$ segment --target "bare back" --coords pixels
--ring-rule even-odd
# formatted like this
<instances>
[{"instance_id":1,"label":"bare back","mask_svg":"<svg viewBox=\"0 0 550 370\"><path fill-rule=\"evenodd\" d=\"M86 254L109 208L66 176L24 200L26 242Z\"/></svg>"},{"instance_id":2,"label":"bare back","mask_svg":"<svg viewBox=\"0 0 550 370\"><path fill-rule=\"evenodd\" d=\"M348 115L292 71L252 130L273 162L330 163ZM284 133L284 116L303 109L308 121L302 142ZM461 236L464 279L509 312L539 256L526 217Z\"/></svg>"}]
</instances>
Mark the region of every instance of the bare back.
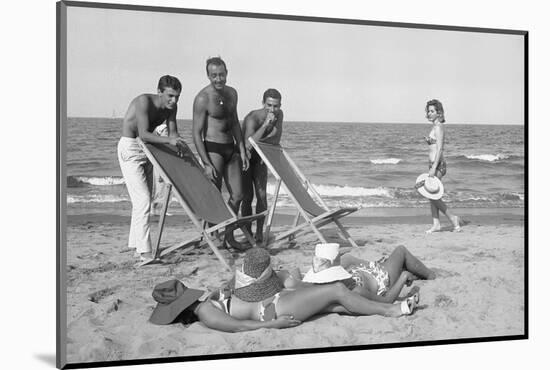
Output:
<instances>
[{"instance_id":1,"label":"bare back","mask_svg":"<svg viewBox=\"0 0 550 370\"><path fill-rule=\"evenodd\" d=\"M153 94L142 94L132 100L123 120L122 127L122 137L136 138L138 135L138 117L139 112L143 112L147 113L149 126L147 130L151 133L158 126L162 124L169 117L172 112L171 110L160 108L157 106L158 102L156 100L157 96Z\"/></svg>"}]
</instances>

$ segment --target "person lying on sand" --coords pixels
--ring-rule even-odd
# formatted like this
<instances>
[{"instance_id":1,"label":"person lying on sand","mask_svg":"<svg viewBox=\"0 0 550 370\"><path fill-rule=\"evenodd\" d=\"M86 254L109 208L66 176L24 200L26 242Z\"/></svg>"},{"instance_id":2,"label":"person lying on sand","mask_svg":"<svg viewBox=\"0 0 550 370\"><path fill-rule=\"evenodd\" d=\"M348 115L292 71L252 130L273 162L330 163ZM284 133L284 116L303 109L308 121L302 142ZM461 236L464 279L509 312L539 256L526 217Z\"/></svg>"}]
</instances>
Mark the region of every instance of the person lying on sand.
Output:
<instances>
[{"instance_id":1,"label":"person lying on sand","mask_svg":"<svg viewBox=\"0 0 550 370\"><path fill-rule=\"evenodd\" d=\"M353 291L370 300L379 302L392 303L397 299L404 285L410 286L414 280L420 279L433 280L436 276L434 272L428 268L405 247L401 245L396 247L389 257L376 261L369 261L360 259L349 254L339 255L339 245L336 243L316 244L315 253L312 263L312 267L301 280L300 270L288 271L285 276L284 271L279 274L284 278L284 287L294 289L312 284L322 284L341 281Z\"/></svg>"},{"instance_id":2,"label":"person lying on sand","mask_svg":"<svg viewBox=\"0 0 550 370\"><path fill-rule=\"evenodd\" d=\"M198 291L183 304L179 305L177 309L166 307L156 298L159 304L152 315L150 321L157 324L168 324L174 321L179 321L187 324L198 320L211 329L229 332L247 331L262 328L285 328L297 326L314 315L322 313L339 313L351 315L380 315L394 317L412 314L418 302L414 296L396 304L385 303L372 301L352 292L341 282L319 285L304 286L299 289L285 289L280 279L270 266L271 261L268 252L261 248L251 248L245 255L242 267L236 270L232 295L228 297L209 298L201 302ZM173 314L159 318L160 309ZM175 317L174 313L182 313Z\"/></svg>"}]
</instances>

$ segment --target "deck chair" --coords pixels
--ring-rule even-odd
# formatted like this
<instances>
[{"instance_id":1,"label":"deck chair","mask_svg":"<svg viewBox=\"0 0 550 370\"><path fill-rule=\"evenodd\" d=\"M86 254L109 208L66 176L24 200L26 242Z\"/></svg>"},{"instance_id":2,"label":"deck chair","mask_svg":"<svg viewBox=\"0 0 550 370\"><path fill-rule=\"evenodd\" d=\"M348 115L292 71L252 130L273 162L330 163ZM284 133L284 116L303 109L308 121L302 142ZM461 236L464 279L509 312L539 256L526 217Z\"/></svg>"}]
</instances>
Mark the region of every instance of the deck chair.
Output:
<instances>
[{"instance_id":1,"label":"deck chair","mask_svg":"<svg viewBox=\"0 0 550 370\"><path fill-rule=\"evenodd\" d=\"M259 214L239 219L223 198L221 193L211 181L205 175L201 166L189 147L179 156L175 147L167 144L157 144L145 143L138 137L138 142L149 160L167 185L167 189L159 221L157 239L152 251L153 259L139 264L142 266L155 261L175 250L194 244L206 242L223 265L231 271L231 268L218 249L214 240L223 237L227 231L240 227L252 247L257 244L244 225L266 214ZM198 231L196 236L179 244L160 250L160 243L166 215L172 191Z\"/></svg>"},{"instance_id":2,"label":"deck chair","mask_svg":"<svg viewBox=\"0 0 550 370\"><path fill-rule=\"evenodd\" d=\"M297 207L298 211L291 229L276 236L269 244L288 238L292 239L308 232L313 231L321 242L326 243L324 236L320 233L319 228L332 222L336 224L342 237L348 241L355 248L357 244L338 220L354 212L358 209L353 207L330 210L326 204L281 146L256 142L251 136L248 140L267 166L276 179L275 195L267 217L265 235L269 235L281 183L286 189L288 195ZM304 222L298 225L300 218L304 218ZM310 193L317 199L313 199Z\"/></svg>"}]
</instances>

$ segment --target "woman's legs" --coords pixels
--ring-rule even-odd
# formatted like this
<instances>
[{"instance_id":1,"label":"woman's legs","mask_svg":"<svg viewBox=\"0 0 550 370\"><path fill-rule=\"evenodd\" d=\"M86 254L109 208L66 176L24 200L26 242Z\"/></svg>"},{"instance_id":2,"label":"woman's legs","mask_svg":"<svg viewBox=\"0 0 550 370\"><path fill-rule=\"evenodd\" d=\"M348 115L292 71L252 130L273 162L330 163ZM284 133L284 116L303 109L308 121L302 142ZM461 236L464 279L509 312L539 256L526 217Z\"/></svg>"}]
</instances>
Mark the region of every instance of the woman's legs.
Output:
<instances>
[{"instance_id":1,"label":"woman's legs","mask_svg":"<svg viewBox=\"0 0 550 370\"><path fill-rule=\"evenodd\" d=\"M444 200L438 199L440 200L432 201L432 204L435 204L436 208L442 212L449 220L453 225L455 231L460 231L460 222L458 216L452 215L449 211L448 206L442 201ZM440 179L440 181L443 176L443 174L439 171L437 171L436 176ZM438 220L439 222L439 218L438 216Z\"/></svg>"},{"instance_id":2,"label":"woman's legs","mask_svg":"<svg viewBox=\"0 0 550 370\"><path fill-rule=\"evenodd\" d=\"M289 291L282 295L277 304L276 309L278 315L293 315L295 319L303 321L316 314L323 312L328 308L335 305L342 305L347 312L357 315L379 315L396 317L402 315L401 304L393 304L371 301L347 289L344 284L340 283L330 284L308 287L293 291Z\"/></svg>"},{"instance_id":3,"label":"woman's legs","mask_svg":"<svg viewBox=\"0 0 550 370\"><path fill-rule=\"evenodd\" d=\"M393 284L398 278L403 270L408 271L422 279L429 279L427 280L435 279L435 273L424 265L421 261L409 252L407 248L401 245L401 246L396 247L389 257L381 265L387 270L390 277L390 282Z\"/></svg>"},{"instance_id":4,"label":"woman's legs","mask_svg":"<svg viewBox=\"0 0 550 370\"><path fill-rule=\"evenodd\" d=\"M432 217L433 224L431 228L426 231L426 233L432 233L440 230L441 226L440 227L439 213L439 209L436 204L434 200L430 200L431 213Z\"/></svg>"}]
</instances>

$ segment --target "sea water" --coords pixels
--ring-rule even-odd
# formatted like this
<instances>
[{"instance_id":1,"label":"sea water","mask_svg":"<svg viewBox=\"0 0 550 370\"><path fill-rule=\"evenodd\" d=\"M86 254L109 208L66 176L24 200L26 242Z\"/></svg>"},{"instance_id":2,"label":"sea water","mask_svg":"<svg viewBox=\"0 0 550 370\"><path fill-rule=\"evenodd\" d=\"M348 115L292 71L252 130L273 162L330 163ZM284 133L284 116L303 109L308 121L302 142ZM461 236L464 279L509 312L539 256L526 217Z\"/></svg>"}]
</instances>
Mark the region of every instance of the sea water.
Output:
<instances>
[{"instance_id":1,"label":"sea water","mask_svg":"<svg viewBox=\"0 0 550 370\"><path fill-rule=\"evenodd\" d=\"M427 201L418 194L414 187L417 175L428 171L428 146L423 138L430 132L430 124L348 123L330 122L284 122L282 144L300 169L310 181L329 207L353 206L363 208L427 207ZM445 124L445 155L447 162L447 173L443 179L445 190L444 201L454 208L524 208L525 162L524 126L520 125L495 125ZM131 205L118 162L116 148L121 132L122 119L94 118L69 118L67 124L66 160L67 166L67 202L69 214L104 213L128 215ZM178 120L179 132L194 151L191 133L192 121ZM283 210L293 206L282 187L277 205ZM267 188L268 200L272 199L275 188L275 179L270 175ZM183 212L174 198L170 205L171 213Z\"/></svg>"}]
</instances>

